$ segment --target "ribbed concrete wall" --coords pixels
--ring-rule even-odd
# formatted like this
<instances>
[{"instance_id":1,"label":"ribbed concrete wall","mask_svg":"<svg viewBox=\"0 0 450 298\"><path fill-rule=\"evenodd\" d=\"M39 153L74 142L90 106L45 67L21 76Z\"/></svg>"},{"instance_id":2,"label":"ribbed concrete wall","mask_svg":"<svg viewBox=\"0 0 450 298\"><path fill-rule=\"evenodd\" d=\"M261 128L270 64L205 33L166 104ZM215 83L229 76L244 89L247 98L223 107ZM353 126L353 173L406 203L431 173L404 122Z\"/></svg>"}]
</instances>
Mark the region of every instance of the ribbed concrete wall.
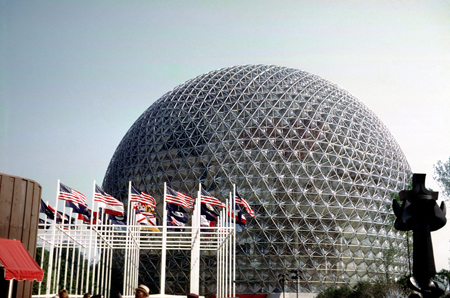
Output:
<instances>
[{"instance_id":1,"label":"ribbed concrete wall","mask_svg":"<svg viewBox=\"0 0 450 298\"><path fill-rule=\"evenodd\" d=\"M42 189L41 185L34 181L26 178L0 173L0 238L21 240L24 245L33 257L35 257L36 249L39 214L41 193ZM19 282L15 281L14 286L13 297L31 297L32 291L32 281L23 281ZM0 298L7 294L7 287L4 286L4 276L0 276Z\"/></svg>"}]
</instances>

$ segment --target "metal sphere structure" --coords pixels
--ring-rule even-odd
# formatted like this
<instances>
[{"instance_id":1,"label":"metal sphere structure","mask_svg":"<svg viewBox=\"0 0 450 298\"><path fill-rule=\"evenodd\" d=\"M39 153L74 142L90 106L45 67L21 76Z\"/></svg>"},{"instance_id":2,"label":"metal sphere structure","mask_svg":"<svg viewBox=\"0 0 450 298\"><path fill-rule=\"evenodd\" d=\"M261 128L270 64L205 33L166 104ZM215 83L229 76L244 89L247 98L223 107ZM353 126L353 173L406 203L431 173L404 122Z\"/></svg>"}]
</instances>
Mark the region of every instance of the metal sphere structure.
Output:
<instances>
[{"instance_id":1,"label":"metal sphere structure","mask_svg":"<svg viewBox=\"0 0 450 298\"><path fill-rule=\"evenodd\" d=\"M114 153L104 179L103 188L112 195L125 201L128 193L128 180L160 201L163 196L163 182L183 193L194 195L200 182L213 196L223 200L228 198L233 184L254 209L256 218L247 217L247 226L237 237L237 265L236 280L237 292L246 294L282 292L314 292L325 285L353 282L360 280L372 280L389 272L394 276L402 272L407 258L398 254L394 262L386 263L383 252L392 247L404 248L403 239L387 221L390 214L390 194L404 188L410 168L404 154L386 127L372 111L348 92L321 77L302 71L285 67L262 65L245 65L226 68L210 72L183 83L164 95L147 109L130 128ZM190 262L179 253L168 267L169 284L173 293L187 293L183 281L189 280L189 272L181 270ZM215 291L215 262L205 256L202 261L201 294L206 295ZM155 273L145 275L158 285L158 260L148 251L149 267L156 268ZM280 283L280 276L293 270L301 270L300 278Z\"/></svg>"}]
</instances>

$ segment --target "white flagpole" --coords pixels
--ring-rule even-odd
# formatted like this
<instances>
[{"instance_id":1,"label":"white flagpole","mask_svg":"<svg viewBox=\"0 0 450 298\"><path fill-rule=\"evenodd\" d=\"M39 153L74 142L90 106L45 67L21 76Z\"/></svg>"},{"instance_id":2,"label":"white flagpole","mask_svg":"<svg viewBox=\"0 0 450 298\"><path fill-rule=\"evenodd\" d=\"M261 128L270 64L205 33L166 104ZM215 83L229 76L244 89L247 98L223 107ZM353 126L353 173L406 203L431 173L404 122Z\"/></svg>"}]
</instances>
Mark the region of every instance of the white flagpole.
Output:
<instances>
[{"instance_id":1,"label":"white flagpole","mask_svg":"<svg viewBox=\"0 0 450 298\"><path fill-rule=\"evenodd\" d=\"M132 205L133 213L133 220L132 237L130 251L131 255L130 259L131 263L131 267L132 271L130 275L131 276L130 281L130 295L132 292L132 286L136 284L137 273L138 269L135 267L137 266L136 261L136 245L137 229L139 229L138 224L136 218L136 212L134 208L135 203L133 201L133 207Z\"/></svg>"},{"instance_id":2,"label":"white flagpole","mask_svg":"<svg viewBox=\"0 0 450 298\"><path fill-rule=\"evenodd\" d=\"M224 243L225 245L225 280L224 278L225 286L225 296L228 297L229 289L228 276L229 278L229 267L228 265L230 260L229 259L229 245L228 247L229 242L228 240ZM227 240L228 239L229 231L230 233L231 223L231 216L228 216L227 219L226 235L225 235ZM229 203L227 198L226 202L226 206L229 206ZM230 212L224 211L228 213Z\"/></svg>"},{"instance_id":3,"label":"white flagpole","mask_svg":"<svg viewBox=\"0 0 450 298\"><path fill-rule=\"evenodd\" d=\"M223 241L222 248L222 296L226 298L226 289L227 285L226 280L226 266L227 268L226 259L226 240L225 242L226 237L228 221L227 218L227 214L226 210L223 210L224 217L223 218L222 240Z\"/></svg>"},{"instance_id":4,"label":"white flagpole","mask_svg":"<svg viewBox=\"0 0 450 298\"><path fill-rule=\"evenodd\" d=\"M223 292L223 244L222 246L223 237L224 217L224 212L225 211L221 210L220 227L219 231L220 239L220 263L219 261L220 267L220 274L219 272L220 280L220 298L224 297Z\"/></svg>"},{"instance_id":5,"label":"white flagpole","mask_svg":"<svg viewBox=\"0 0 450 298\"><path fill-rule=\"evenodd\" d=\"M66 249L66 256L64 268L63 287L64 288L66 288L67 274L68 255L70 238L67 240ZM63 224L62 228L64 231L65 227L65 220L66 216L65 207L66 207L64 203L63 208L63 215L62 224ZM63 246L61 242L61 254L62 252ZM61 237L62 236L65 234L61 233ZM69 221L70 223L70 219L69 217ZM60 276L58 273L58 277ZM61 261L62 263L62 260Z\"/></svg>"},{"instance_id":6,"label":"white flagpole","mask_svg":"<svg viewBox=\"0 0 450 298\"><path fill-rule=\"evenodd\" d=\"M81 255L81 247L79 247L78 250L77 268L75 283L75 294L78 294L79 282L80 263ZM84 260L84 257L83 258ZM84 264L84 261L83 262ZM82 285L82 282L81 283Z\"/></svg>"},{"instance_id":7,"label":"white flagpole","mask_svg":"<svg viewBox=\"0 0 450 298\"><path fill-rule=\"evenodd\" d=\"M200 257L200 225L201 203L201 184L199 184L199 189L194 208L192 220L191 235L191 264L190 289L191 293L199 294Z\"/></svg>"},{"instance_id":8,"label":"white flagpole","mask_svg":"<svg viewBox=\"0 0 450 298\"><path fill-rule=\"evenodd\" d=\"M40 267L43 268L44 257L45 247L46 241L43 241L42 244L41 250L41 254ZM42 282L39 282L38 295L41 295L41 290ZM44 226L46 229L47 219L47 215L45 221L45 226ZM47 200L47 204L48 206L48 202Z\"/></svg>"},{"instance_id":9,"label":"white flagpole","mask_svg":"<svg viewBox=\"0 0 450 298\"><path fill-rule=\"evenodd\" d=\"M125 251L124 270L124 287L123 291L124 295L129 295L129 289L128 285L129 275L128 269L129 257L129 234L130 232L132 219L130 211L131 203L131 181L129 181L128 201L127 210L127 223L126 232L127 230L126 237Z\"/></svg>"},{"instance_id":10,"label":"white flagpole","mask_svg":"<svg viewBox=\"0 0 450 298\"><path fill-rule=\"evenodd\" d=\"M70 283L69 288L71 293L75 293L73 290L72 286L73 282L74 267L75 253L75 241L73 241L72 246L73 246L72 251L71 271L70 278ZM72 221L71 223L72 215L72 209L70 210L69 219L69 230L71 233L72 229ZM67 256L68 254L69 250L68 252L67 250ZM76 233L75 231L74 233Z\"/></svg>"},{"instance_id":11,"label":"white flagpole","mask_svg":"<svg viewBox=\"0 0 450 298\"><path fill-rule=\"evenodd\" d=\"M93 234L95 238L93 239L95 240L94 245L94 261L97 261L97 263L93 262L93 269L92 280L91 285L94 286L95 284L96 275L98 275L99 271L97 267L98 266L100 262L97 260L98 258L99 253L97 249L98 243L98 234L97 236L98 231L98 227L100 219L99 208L98 203L97 206L97 214L95 226L96 228L96 233ZM94 179L93 192L93 214L95 214L95 189L96 183ZM99 288L99 283L97 283L96 286L96 291L98 294Z\"/></svg>"},{"instance_id":12,"label":"white flagpole","mask_svg":"<svg viewBox=\"0 0 450 298\"><path fill-rule=\"evenodd\" d=\"M93 199L93 203L92 203L90 220L89 227L90 227L88 245L87 244L88 252L88 260L87 267L86 286L86 292L90 292L89 282L90 280L90 265L91 261L92 241L93 218L94 218L94 197ZM94 193L95 195L95 180L93 188ZM93 290L92 288L91 291Z\"/></svg>"},{"instance_id":13,"label":"white flagpole","mask_svg":"<svg viewBox=\"0 0 450 298\"><path fill-rule=\"evenodd\" d=\"M167 218L166 201L166 197L167 189L166 182L164 182L164 189L163 210L163 220L162 241L161 262L160 284L160 297L163 298L165 297L165 293L166 265L166 258L167 236Z\"/></svg>"},{"instance_id":14,"label":"white flagpole","mask_svg":"<svg viewBox=\"0 0 450 298\"><path fill-rule=\"evenodd\" d=\"M138 247L136 243L137 239L138 232L140 229L140 225L137 221L136 215L136 211L134 209L135 204L133 201L132 209L133 209L132 213L133 213L133 226L132 230L133 230L132 236L133 234L133 239L131 243L131 258L132 272L130 282L131 280L130 287L130 294L134 293L133 292L133 286L137 284L138 282L138 271L139 269L137 261L137 253Z\"/></svg>"},{"instance_id":15,"label":"white flagpole","mask_svg":"<svg viewBox=\"0 0 450 298\"><path fill-rule=\"evenodd\" d=\"M109 297L109 288L110 268L110 256L111 250L108 244L108 242L110 239L110 226L111 224L108 218L107 222L107 226L105 226L104 234L105 236L105 264L105 272L103 286L105 297Z\"/></svg>"},{"instance_id":16,"label":"white flagpole","mask_svg":"<svg viewBox=\"0 0 450 298\"><path fill-rule=\"evenodd\" d=\"M47 297L50 293L51 280L53 265L53 257L55 246L55 237L56 229L57 213L58 199L60 191L60 181L58 178L57 185L57 190L55 208L52 233L50 250L49 255L49 260L47 274L47 278L46 293Z\"/></svg>"},{"instance_id":17,"label":"white flagpole","mask_svg":"<svg viewBox=\"0 0 450 298\"><path fill-rule=\"evenodd\" d=\"M236 259L236 239L237 235L236 224L236 220L233 227L233 240L232 244L233 252L233 258L232 262L233 270L233 274L232 278L233 282L233 297L236 297L236 293L235 292L236 286L235 282L236 278L236 263L235 265ZM236 201L236 188L234 183L233 186L233 208L235 211L236 213L236 207L235 209L236 204L235 199Z\"/></svg>"},{"instance_id":18,"label":"white flagpole","mask_svg":"<svg viewBox=\"0 0 450 298\"><path fill-rule=\"evenodd\" d=\"M222 209L219 214L219 219L218 217L217 225L218 229L216 231L217 239L217 244L218 248L217 252L217 256L216 281L216 288L217 286L216 292L217 298L221 298L221 281L220 283L221 277L221 257L220 242L221 240L220 233Z\"/></svg>"},{"instance_id":19,"label":"white flagpole","mask_svg":"<svg viewBox=\"0 0 450 298\"><path fill-rule=\"evenodd\" d=\"M219 228L217 232L218 232L219 243L218 256L218 266L217 270L218 282L218 290L217 292L218 298L222 298L222 256L221 241L222 237L221 233L223 210L220 211L219 222Z\"/></svg>"},{"instance_id":20,"label":"white flagpole","mask_svg":"<svg viewBox=\"0 0 450 298\"><path fill-rule=\"evenodd\" d=\"M80 292L83 293L84 280L85 270L86 272L85 265L86 261L85 263L86 249L87 245L86 243L83 247L83 257L82 261L81 276ZM87 226L83 226L83 229L85 229L87 233ZM84 235L83 240L86 240L86 238ZM88 278L87 276L86 274L86 278Z\"/></svg>"},{"instance_id":21,"label":"white flagpole","mask_svg":"<svg viewBox=\"0 0 450 298\"><path fill-rule=\"evenodd\" d=\"M58 291L57 286L58 288L58 284L60 277L61 261L63 238L63 234L60 229L61 229L61 225L58 230L58 236L59 234L58 241L59 239L58 251L57 266L57 270L55 270L55 274L54 287L56 291ZM64 223L64 215L63 213L62 220L63 225Z\"/></svg>"},{"instance_id":22,"label":"white flagpole","mask_svg":"<svg viewBox=\"0 0 450 298\"><path fill-rule=\"evenodd\" d=\"M108 296L106 297L110 297L112 273L112 262L113 256L114 250L113 252L113 247L108 251L110 251L109 260L109 274L107 286L108 290ZM110 231L110 239L113 240L112 237L113 239L114 234L113 230L114 230L113 226L111 224Z\"/></svg>"},{"instance_id":23,"label":"white flagpole","mask_svg":"<svg viewBox=\"0 0 450 298\"><path fill-rule=\"evenodd\" d=\"M95 248L94 253L95 257L94 260L97 261L93 268L94 268L92 272L92 286L93 284L94 286L96 278L98 281L100 278L100 271L101 267L100 256L101 247L98 247L98 241L102 239L98 236L98 227L100 223L102 217L100 215L100 207L98 203L97 204L97 219L95 223L95 241L94 246ZM94 179L94 188L93 197L94 201L92 203L92 207L94 207L95 201L95 188L96 184ZM97 282L95 290L98 294L99 292L99 282Z\"/></svg>"},{"instance_id":24,"label":"white flagpole","mask_svg":"<svg viewBox=\"0 0 450 298\"><path fill-rule=\"evenodd\" d=\"M105 239L106 241L106 216L105 209L106 211L106 206L104 206L102 210L102 217L101 235L104 236L100 238L101 244L99 250L99 258L100 256L99 263L101 259L101 273L99 268L99 270L100 282L98 283L100 287L100 291L101 293L105 293L106 292L105 285L106 278L105 277L105 269L107 257L106 256L106 248L107 250ZM97 293L99 293L98 290ZM100 208L99 211L100 213Z\"/></svg>"},{"instance_id":25,"label":"white flagpole","mask_svg":"<svg viewBox=\"0 0 450 298\"><path fill-rule=\"evenodd\" d=\"M228 272L228 296L231 297L232 295L232 257L231 259L232 253L232 246L231 246L233 234L233 223L230 218L230 226L228 231L229 237L227 243L228 252L227 256L228 260L227 264ZM235 218L234 223L236 220Z\"/></svg>"}]
</instances>

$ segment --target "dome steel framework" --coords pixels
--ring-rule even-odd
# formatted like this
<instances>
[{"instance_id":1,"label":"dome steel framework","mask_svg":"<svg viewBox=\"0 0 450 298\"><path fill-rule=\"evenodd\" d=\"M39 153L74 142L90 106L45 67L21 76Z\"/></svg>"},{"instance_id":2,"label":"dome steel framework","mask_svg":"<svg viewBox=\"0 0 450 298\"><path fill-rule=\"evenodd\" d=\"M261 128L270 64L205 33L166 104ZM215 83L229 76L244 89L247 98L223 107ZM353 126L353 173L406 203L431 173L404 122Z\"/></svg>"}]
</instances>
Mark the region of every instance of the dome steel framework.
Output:
<instances>
[{"instance_id":1,"label":"dome steel framework","mask_svg":"<svg viewBox=\"0 0 450 298\"><path fill-rule=\"evenodd\" d=\"M187 81L164 95L147 109L132 126L122 140L112 158L104 179L103 189L117 198L126 201L128 181L160 200L163 196L163 182L184 193L194 195L200 183L217 198L226 199L234 182L239 192L255 210L256 218L247 218L247 226L237 237L237 269L236 286L239 293L272 293L284 290L279 276L292 270L302 269L299 279L286 281L284 291L289 292L313 292L325 285L371 280L385 275L387 270L393 276L402 274L407 260L403 254L397 255L394 262L387 265L382 253L393 246L406 250L402 236L386 223L390 214L390 194L403 189L410 169L403 153L391 134L377 116L356 98L338 86L318 76L299 70L276 66L258 65L244 65L216 70ZM168 262L168 293L186 293L189 277L189 258L177 251ZM215 263L205 254L202 258L202 296L215 292ZM152 271L142 269L142 278L149 283L158 284L159 257L149 250L141 259Z\"/></svg>"}]
</instances>

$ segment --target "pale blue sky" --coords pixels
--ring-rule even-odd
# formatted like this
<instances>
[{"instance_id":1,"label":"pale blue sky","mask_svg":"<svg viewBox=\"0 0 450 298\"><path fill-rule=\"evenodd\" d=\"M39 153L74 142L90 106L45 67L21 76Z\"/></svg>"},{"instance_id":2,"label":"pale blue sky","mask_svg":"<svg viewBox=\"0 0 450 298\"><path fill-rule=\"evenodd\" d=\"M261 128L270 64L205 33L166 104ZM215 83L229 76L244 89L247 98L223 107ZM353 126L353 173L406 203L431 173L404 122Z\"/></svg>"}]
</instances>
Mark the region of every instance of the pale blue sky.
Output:
<instances>
[{"instance_id":1,"label":"pale blue sky","mask_svg":"<svg viewBox=\"0 0 450 298\"><path fill-rule=\"evenodd\" d=\"M316 74L337 84L353 94L377 114L390 130L402 148L414 172L427 173L427 186L439 191L433 177L433 163L450 157L450 4L446 1L234 1L44 1L0 0L0 172L34 179L43 186L43 200L55 201L57 179L83 193L91 200L93 179L100 185L113 152L130 126L153 102L176 86L193 77L219 68L243 64L272 64L300 69ZM446 227L436 236L437 268L448 268L450 228Z\"/></svg>"}]
</instances>

